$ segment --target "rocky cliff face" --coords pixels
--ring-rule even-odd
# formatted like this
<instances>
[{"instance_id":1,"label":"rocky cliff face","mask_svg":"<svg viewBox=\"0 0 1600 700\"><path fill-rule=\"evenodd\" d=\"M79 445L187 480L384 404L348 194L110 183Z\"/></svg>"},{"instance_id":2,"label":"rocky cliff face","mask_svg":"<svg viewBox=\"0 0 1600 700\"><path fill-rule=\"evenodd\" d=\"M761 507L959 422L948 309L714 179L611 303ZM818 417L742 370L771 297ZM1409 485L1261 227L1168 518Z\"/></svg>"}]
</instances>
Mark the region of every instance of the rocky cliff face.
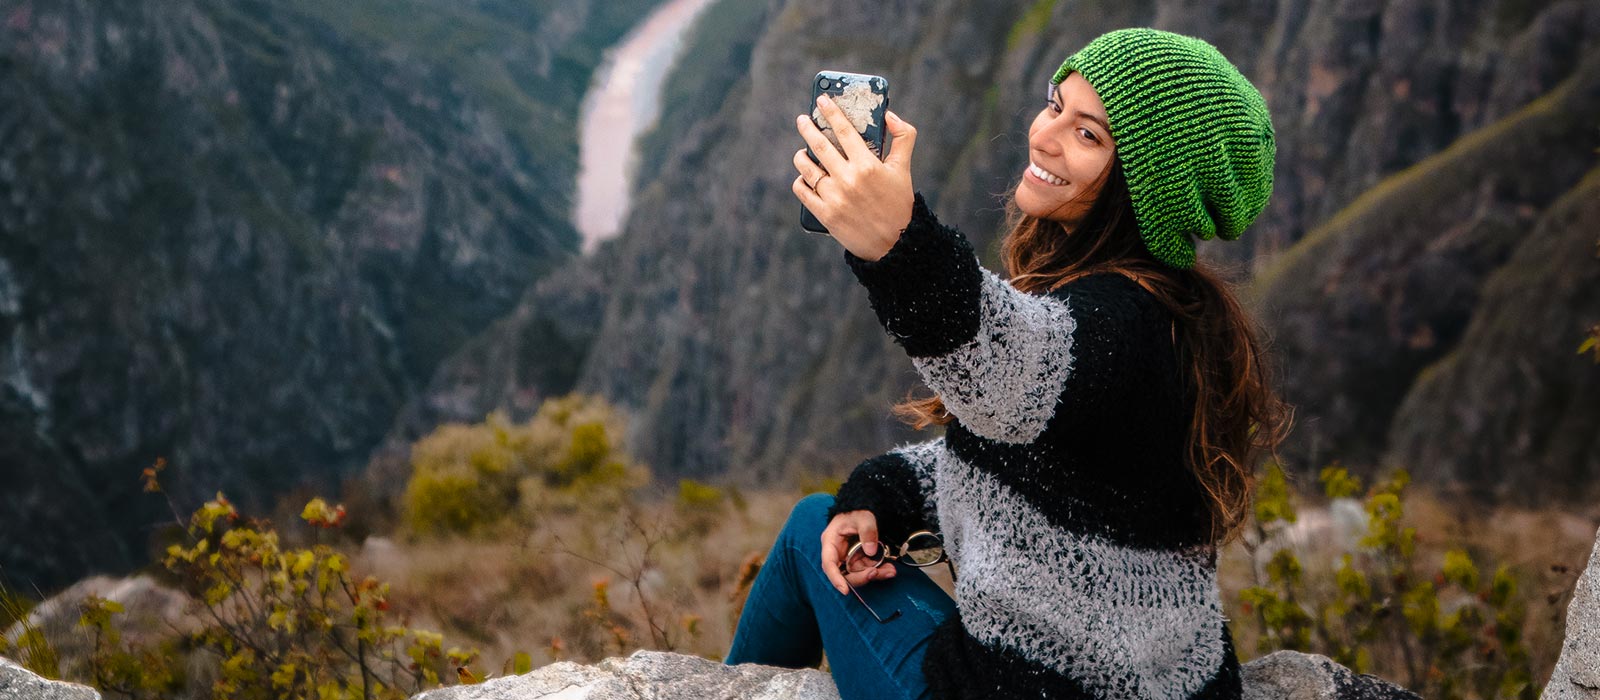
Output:
<instances>
[{"instance_id":1,"label":"rocky cliff face","mask_svg":"<svg viewBox=\"0 0 1600 700\"><path fill-rule=\"evenodd\" d=\"M1575 309L1600 322L1600 209L1600 169L1593 170L1539 212L1508 261L1482 281L1478 302L1458 344L1419 374L1394 415L1386 455L1391 463L1415 465L1422 476L1437 481L1477 484L1501 499L1532 504L1544 499L1551 484L1569 490L1568 497L1594 503L1600 459L1600 368L1589 358L1572 354L1574 342L1584 336L1584 316L1574 316Z\"/></svg>"},{"instance_id":2,"label":"rocky cliff face","mask_svg":"<svg viewBox=\"0 0 1600 700\"><path fill-rule=\"evenodd\" d=\"M617 274L625 255L649 255L649 251L626 252L617 242L609 242L588 258L562 267L531 287L516 309L475 338L442 365L418 399L407 405L366 475L366 486L379 492L397 493L405 482L409 444L443 422L480 420L489 410L502 409L518 421L532 415L544 398L574 390L605 318L612 287L638 282ZM637 188L657 190L650 197L662 197L660 170L668 164L691 169L709 155L703 134L726 101L741 101L750 84L749 61L752 47L762 34L774 6L739 0L720 0L711 4L685 38L685 49L665 81L667 95L655 127L640 137Z\"/></svg>"},{"instance_id":3,"label":"rocky cliff face","mask_svg":"<svg viewBox=\"0 0 1600 700\"><path fill-rule=\"evenodd\" d=\"M441 359L515 304L531 281L577 249L567 218L577 150L571 133L580 97L599 55L651 1L534 3L221 2L103 3L86 0L24 0L0 8L0 273L0 512L0 575L14 586L25 580L47 589L89 570L126 569L141 560L148 527L167 507L139 490L139 470L162 456L176 466L163 476L182 501L223 488L248 503L305 480L328 489L341 470L360 464Z\"/></svg>"},{"instance_id":4,"label":"rocky cliff face","mask_svg":"<svg viewBox=\"0 0 1600 700\"><path fill-rule=\"evenodd\" d=\"M1476 132L1366 193L1258 277L1252 290L1274 333L1287 396L1300 407L1291 451L1313 466L1329 458L1409 467L1428 484L1466 483L1482 494L1508 496L1526 502L1553 495L1580 499L1596 485L1595 431L1600 421L1600 367L1574 353L1585 329L1600 317L1595 290L1600 276L1592 220L1594 154L1600 145L1600 55L1590 51L1579 71L1541 99Z\"/></svg>"},{"instance_id":5,"label":"rocky cliff face","mask_svg":"<svg viewBox=\"0 0 1600 700\"><path fill-rule=\"evenodd\" d=\"M1158 0L1100 5L1017 0L987 4L981 13L954 1L888 9L810 0L774 3L750 54L748 74L673 147L642 194L621 238L573 275L583 291L526 299L521 318L564 305L584 310L581 323L509 323L488 346L520 342L549 328L569 327L594 340L576 385L626 403L636 411L637 445L660 473L770 475L799 470L843 471L855 459L912 436L887 417L887 407L915 386L909 365L877 326L836 245L798 230L789 156L800 146L791 119L805 109L807 76L823 67L889 75L892 109L920 128L914 178L942 219L964 230L992 260L1003 196L1026 164L1026 127L1041 103L1045 81L1063 57L1106 29L1144 24L1207 37L1257 83L1272 108L1280 149L1273 204L1243 241L1203 247L1211 258L1250 259L1264 274L1254 289L1282 357L1286 395L1299 406L1301 431L1289 456L1308 468L1331 456L1370 464L1386 453L1396 408L1421 371L1457 346L1479 302L1479 283L1508 260L1547 207L1592 166L1594 132L1587 93L1571 82L1596 51L1600 13L1582 2L1239 2L1205 5ZM1507 138L1470 158L1417 170L1453 144L1493 140ZM1469 447L1461 458L1479 466L1448 471L1497 480L1496 452ZM1416 438L1396 439L1395 455L1412 455L1408 441L1439 442L1439 426L1412 422ZM1413 188L1387 198L1392 214L1358 218L1360 207L1407 181ZM1550 309L1563 329L1584 321L1581 301ZM536 395L541 387L526 368L515 386L500 393ZM1530 409L1498 418L1513 428L1538 419ZM444 381L436 395L462 396L459 382ZM460 404L462 415L479 414L494 403ZM1391 242L1401 218L1417 233ZM1542 94L1561 104L1549 109L1528 105ZM477 378L468 359L452 371ZM1551 376L1571 377L1584 368L1570 365ZM1574 447L1558 452L1571 472ZM1276 265L1274 254L1306 238Z\"/></svg>"}]
</instances>

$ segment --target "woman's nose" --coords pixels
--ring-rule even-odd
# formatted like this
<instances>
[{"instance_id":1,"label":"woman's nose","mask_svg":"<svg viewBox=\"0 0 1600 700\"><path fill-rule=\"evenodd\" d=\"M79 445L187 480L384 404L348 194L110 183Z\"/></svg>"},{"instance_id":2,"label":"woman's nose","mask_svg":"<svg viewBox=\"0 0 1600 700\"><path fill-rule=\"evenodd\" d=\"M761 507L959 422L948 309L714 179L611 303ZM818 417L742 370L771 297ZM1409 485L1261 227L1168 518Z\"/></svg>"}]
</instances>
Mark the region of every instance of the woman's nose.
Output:
<instances>
[{"instance_id":1,"label":"woman's nose","mask_svg":"<svg viewBox=\"0 0 1600 700\"><path fill-rule=\"evenodd\" d=\"M1046 141L1057 144L1064 142L1073 129L1072 120L1060 115L1047 121L1043 126L1040 132Z\"/></svg>"},{"instance_id":2,"label":"woman's nose","mask_svg":"<svg viewBox=\"0 0 1600 700\"><path fill-rule=\"evenodd\" d=\"M1053 157L1059 157L1065 152L1062 145L1063 133L1067 128L1062 124L1063 120L1052 120L1037 128L1030 137L1030 148Z\"/></svg>"},{"instance_id":3,"label":"woman's nose","mask_svg":"<svg viewBox=\"0 0 1600 700\"><path fill-rule=\"evenodd\" d=\"M1059 142L1054 139L1049 138L1047 134L1041 133L1030 141L1030 147L1032 151L1053 158L1060 158L1064 152Z\"/></svg>"}]
</instances>

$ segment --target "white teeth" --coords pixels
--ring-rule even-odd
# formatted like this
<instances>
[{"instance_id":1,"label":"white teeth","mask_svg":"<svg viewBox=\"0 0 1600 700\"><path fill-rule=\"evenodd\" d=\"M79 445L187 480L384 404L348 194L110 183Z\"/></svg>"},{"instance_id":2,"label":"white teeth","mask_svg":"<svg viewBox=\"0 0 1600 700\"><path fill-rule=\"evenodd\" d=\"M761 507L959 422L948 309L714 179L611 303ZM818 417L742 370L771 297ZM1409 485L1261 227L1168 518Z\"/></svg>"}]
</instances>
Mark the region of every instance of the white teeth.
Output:
<instances>
[{"instance_id":1,"label":"white teeth","mask_svg":"<svg viewBox=\"0 0 1600 700\"><path fill-rule=\"evenodd\" d=\"M1052 185L1061 185L1065 184L1065 180L1045 170L1036 164L1030 163L1030 171L1043 180Z\"/></svg>"}]
</instances>

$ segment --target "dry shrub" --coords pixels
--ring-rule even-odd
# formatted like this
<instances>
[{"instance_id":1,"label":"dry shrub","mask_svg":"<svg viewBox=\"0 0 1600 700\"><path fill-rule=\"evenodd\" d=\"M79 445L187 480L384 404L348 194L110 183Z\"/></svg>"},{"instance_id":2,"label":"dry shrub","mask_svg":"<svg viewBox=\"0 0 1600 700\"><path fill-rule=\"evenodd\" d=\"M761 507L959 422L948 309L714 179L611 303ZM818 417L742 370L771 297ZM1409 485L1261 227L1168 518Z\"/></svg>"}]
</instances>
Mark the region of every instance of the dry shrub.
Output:
<instances>
[{"instance_id":1,"label":"dry shrub","mask_svg":"<svg viewBox=\"0 0 1600 700\"><path fill-rule=\"evenodd\" d=\"M493 413L482 424L443 424L412 447L412 473L404 495L405 522L412 532L421 535L485 535L511 518L528 525L554 513L577 511L587 505L620 503L628 491L649 481L645 468L632 464L615 439L625 430L621 414L602 400L578 394L546 401L532 419L522 424L510 424L503 413Z\"/></svg>"},{"instance_id":2,"label":"dry shrub","mask_svg":"<svg viewBox=\"0 0 1600 700\"><path fill-rule=\"evenodd\" d=\"M1376 673L1431 698L1533 698L1561 648L1561 614L1594 535L1593 515L1480 507L1470 500L1417 491L1401 471L1363 491L1360 482L1336 465L1322 472L1327 501L1298 495L1279 471L1270 470L1262 477L1251 532L1222 555L1221 581L1241 656L1288 648L1324 654L1359 671Z\"/></svg>"}]
</instances>

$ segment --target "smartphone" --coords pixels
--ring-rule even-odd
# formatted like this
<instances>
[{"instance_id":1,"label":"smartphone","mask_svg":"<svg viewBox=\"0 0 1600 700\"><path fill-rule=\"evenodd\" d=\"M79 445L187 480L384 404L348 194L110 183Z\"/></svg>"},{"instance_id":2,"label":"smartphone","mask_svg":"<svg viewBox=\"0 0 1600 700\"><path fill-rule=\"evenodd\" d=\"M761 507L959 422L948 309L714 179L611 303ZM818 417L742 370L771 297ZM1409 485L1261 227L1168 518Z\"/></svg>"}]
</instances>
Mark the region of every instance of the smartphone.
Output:
<instances>
[{"instance_id":1,"label":"smartphone","mask_svg":"<svg viewBox=\"0 0 1600 700\"><path fill-rule=\"evenodd\" d=\"M872 152L881 160L884 156L884 144L889 97L889 82L883 76L824 70L817 73L811 84L811 98L808 104L813 122L833 144L835 148L841 147L838 138L816 103L817 97L825 93L842 109ZM805 231L828 236L827 228L802 204L801 209L801 226ZM807 154L814 163L822 165L808 145Z\"/></svg>"}]
</instances>

